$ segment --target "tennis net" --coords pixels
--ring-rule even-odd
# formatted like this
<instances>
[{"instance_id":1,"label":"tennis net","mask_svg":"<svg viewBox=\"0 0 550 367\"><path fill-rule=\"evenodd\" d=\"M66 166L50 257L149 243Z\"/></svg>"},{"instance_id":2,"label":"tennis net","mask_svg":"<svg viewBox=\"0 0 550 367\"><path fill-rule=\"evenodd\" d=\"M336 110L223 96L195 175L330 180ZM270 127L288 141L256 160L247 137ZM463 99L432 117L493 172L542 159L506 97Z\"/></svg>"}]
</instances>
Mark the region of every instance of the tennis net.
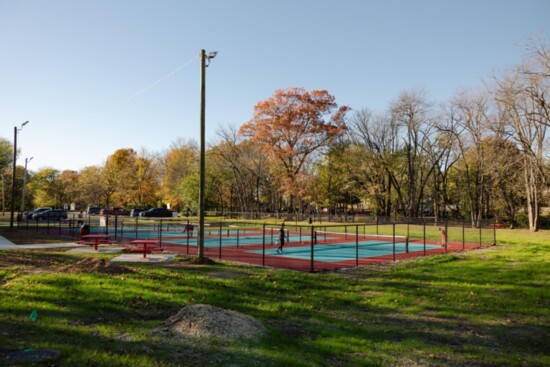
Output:
<instances>
[{"instance_id":1,"label":"tennis net","mask_svg":"<svg viewBox=\"0 0 550 367\"><path fill-rule=\"evenodd\" d=\"M381 235L377 234L361 233L338 232L324 231L315 231L314 236L314 244L336 244L340 243L353 244L357 242L362 242L362 245L371 246L392 244L394 243L404 243L408 245L409 240L407 236Z\"/></svg>"}]
</instances>

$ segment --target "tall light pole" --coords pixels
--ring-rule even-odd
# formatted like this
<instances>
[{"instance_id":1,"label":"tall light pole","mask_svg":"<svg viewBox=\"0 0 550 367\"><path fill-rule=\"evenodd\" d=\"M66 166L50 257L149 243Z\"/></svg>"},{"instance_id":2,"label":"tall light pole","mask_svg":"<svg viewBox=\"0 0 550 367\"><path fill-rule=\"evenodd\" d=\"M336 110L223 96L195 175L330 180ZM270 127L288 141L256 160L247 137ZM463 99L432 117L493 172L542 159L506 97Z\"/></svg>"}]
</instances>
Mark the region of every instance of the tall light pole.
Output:
<instances>
[{"instance_id":1,"label":"tall light pole","mask_svg":"<svg viewBox=\"0 0 550 367\"><path fill-rule=\"evenodd\" d=\"M22 192L21 213L22 212L23 212L25 208L25 196L26 188L27 170L27 164L34 158L32 157L29 158L25 158L25 159L24 178Z\"/></svg>"},{"instance_id":2,"label":"tall light pole","mask_svg":"<svg viewBox=\"0 0 550 367\"><path fill-rule=\"evenodd\" d=\"M200 172L199 195L199 220L198 243L198 247L197 254L200 263L204 260L204 232L205 210L205 132L205 72L206 68L209 64L209 61L217 55L217 52L211 52L206 55L204 48L200 53L201 66L200 89L200 166L199 168Z\"/></svg>"},{"instance_id":3,"label":"tall light pole","mask_svg":"<svg viewBox=\"0 0 550 367\"><path fill-rule=\"evenodd\" d=\"M11 209L10 220L10 230L13 230L14 219L15 203L15 194L16 172L17 149L17 133L30 121L26 121L22 123L19 129L16 125L14 128L14 136L13 159L13 163L12 186Z\"/></svg>"}]
</instances>

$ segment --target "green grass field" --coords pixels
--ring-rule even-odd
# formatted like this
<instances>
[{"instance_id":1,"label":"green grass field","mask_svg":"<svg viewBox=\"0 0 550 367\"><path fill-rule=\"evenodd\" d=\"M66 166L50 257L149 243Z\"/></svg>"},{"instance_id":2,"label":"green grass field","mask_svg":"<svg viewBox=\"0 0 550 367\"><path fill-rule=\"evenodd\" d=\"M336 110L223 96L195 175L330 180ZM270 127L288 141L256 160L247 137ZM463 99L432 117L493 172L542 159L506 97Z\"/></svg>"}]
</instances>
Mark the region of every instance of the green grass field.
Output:
<instances>
[{"instance_id":1,"label":"green grass field","mask_svg":"<svg viewBox=\"0 0 550 367\"><path fill-rule=\"evenodd\" d=\"M170 264L126 264L133 273L113 274L69 271L84 255L71 255L62 250L34 250L0 251L0 365L89 366L550 366L550 231L532 233L522 230L497 230L498 246L481 250L428 257L416 260L331 273L315 274L242 266L231 264L195 265L183 257ZM167 337L154 331L169 317L188 304L208 304L244 313L261 321L267 330L261 339L184 338ZM54 350L60 353L56 360L40 364L11 363L4 358L11 351ZM18 243L44 242L44 238L33 239L31 233L0 233ZM33 308L37 310L37 320L30 319Z\"/></svg>"}]
</instances>

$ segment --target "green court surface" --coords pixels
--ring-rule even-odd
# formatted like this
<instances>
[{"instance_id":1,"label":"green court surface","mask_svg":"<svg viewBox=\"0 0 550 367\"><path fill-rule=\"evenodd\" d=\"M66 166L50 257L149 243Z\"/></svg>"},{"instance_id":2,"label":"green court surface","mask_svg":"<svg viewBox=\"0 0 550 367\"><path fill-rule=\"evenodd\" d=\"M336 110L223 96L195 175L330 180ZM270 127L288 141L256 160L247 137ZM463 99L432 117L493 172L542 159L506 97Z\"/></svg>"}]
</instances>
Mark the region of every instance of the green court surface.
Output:
<instances>
[{"instance_id":1,"label":"green court surface","mask_svg":"<svg viewBox=\"0 0 550 367\"><path fill-rule=\"evenodd\" d=\"M393 243L384 243L376 241L363 241L358 243L358 246L354 243L328 244L314 245L314 257L315 261L336 262L356 259L357 258L367 258L385 256L392 256L394 252L394 248ZM311 259L311 245L306 246L290 247L284 247L284 254L277 254L276 249L266 249L265 254L306 260ZM395 254L406 253L406 243L402 242L395 242ZM413 252L424 251L424 245L414 244L409 244L409 252ZM436 249L441 246L425 245L426 250ZM263 250L254 250L249 252L261 254Z\"/></svg>"},{"instance_id":2,"label":"green court surface","mask_svg":"<svg viewBox=\"0 0 550 367\"><path fill-rule=\"evenodd\" d=\"M222 235L221 240L221 246L224 247L246 245L262 245L264 240L263 235L253 235L233 236L227 237ZM205 237L205 247L220 247L220 237ZM163 240L163 242L180 245L187 245L187 238L183 238L186 234L178 233L182 235L182 239L169 239ZM311 237L307 236L290 235L286 242L309 241ZM275 245L271 240L271 236L265 235L265 241L266 247ZM194 237L189 239L189 245L194 246L198 245L196 235Z\"/></svg>"},{"instance_id":3,"label":"green court surface","mask_svg":"<svg viewBox=\"0 0 550 367\"><path fill-rule=\"evenodd\" d=\"M148 228L139 228L137 232L132 228L126 228L122 231L119 227L116 232L117 236L128 238L137 238L141 239L148 238L159 238L159 233L158 229L154 229L150 227ZM162 238L174 237L187 238L187 232L183 232L182 230L176 231L172 230L170 231L162 230ZM247 232L243 230L222 230L222 238L226 238L228 236L235 237L245 237ZM90 233L104 233L106 232L113 236L116 234L114 228L108 228L108 231L104 228L93 228ZM219 239L220 230L208 230L205 231L205 236L215 236ZM192 233L193 237L197 237L198 231L195 229ZM269 237L266 234L266 239Z\"/></svg>"}]
</instances>

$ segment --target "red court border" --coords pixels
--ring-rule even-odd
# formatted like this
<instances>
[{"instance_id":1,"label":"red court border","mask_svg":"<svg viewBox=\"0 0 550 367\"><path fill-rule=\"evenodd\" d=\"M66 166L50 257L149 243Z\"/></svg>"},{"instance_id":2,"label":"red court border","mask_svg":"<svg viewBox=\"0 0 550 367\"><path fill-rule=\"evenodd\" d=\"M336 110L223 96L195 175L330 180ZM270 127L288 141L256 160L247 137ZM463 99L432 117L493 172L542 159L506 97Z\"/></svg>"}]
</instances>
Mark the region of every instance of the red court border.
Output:
<instances>
[{"instance_id":1,"label":"red court border","mask_svg":"<svg viewBox=\"0 0 550 367\"><path fill-rule=\"evenodd\" d=\"M481 248L480 244L465 244L453 242L447 244L447 248L437 243L431 242L426 242L426 245L435 245L440 247L433 249L426 249L426 255L424 255L424 250L405 253L395 253L395 259L393 254L367 258L351 259L343 261L329 262L317 260L311 261L311 259L300 259L284 256L286 255L273 255L249 252L255 250L263 250L263 244L257 245L227 246L217 247L204 247L204 256L214 260L222 260L261 266L285 269L308 272L317 272L332 271L345 268L392 262L396 261L452 252L456 252ZM170 244L170 238L163 238L162 247L166 250L179 254L197 255L197 250L196 246L191 246ZM300 242L294 242L285 245L285 248L290 247L296 247L311 246L311 241L304 241ZM265 250L274 249L269 243L265 243ZM417 245L423 245L423 241L411 241Z\"/></svg>"}]
</instances>

